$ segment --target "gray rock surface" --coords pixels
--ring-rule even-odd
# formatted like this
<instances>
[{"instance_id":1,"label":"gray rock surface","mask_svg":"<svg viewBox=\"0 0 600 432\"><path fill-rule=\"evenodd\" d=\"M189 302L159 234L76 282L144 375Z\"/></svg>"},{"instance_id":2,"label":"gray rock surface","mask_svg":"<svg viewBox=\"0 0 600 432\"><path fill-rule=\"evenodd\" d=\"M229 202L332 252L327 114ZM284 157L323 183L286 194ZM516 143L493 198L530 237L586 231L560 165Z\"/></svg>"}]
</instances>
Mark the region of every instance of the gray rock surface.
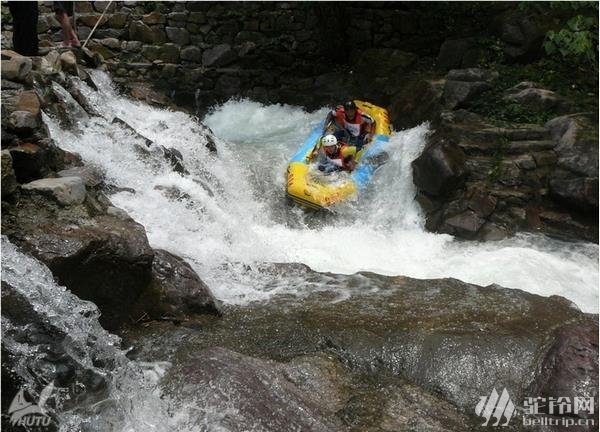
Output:
<instances>
[{"instance_id":1,"label":"gray rock surface","mask_svg":"<svg viewBox=\"0 0 600 432\"><path fill-rule=\"evenodd\" d=\"M61 178L52 178L36 180L32 182L22 185L23 190L45 193L49 194L61 204L67 206L75 204L80 204L84 201L86 193L85 185L81 177L65 177Z\"/></svg>"}]
</instances>

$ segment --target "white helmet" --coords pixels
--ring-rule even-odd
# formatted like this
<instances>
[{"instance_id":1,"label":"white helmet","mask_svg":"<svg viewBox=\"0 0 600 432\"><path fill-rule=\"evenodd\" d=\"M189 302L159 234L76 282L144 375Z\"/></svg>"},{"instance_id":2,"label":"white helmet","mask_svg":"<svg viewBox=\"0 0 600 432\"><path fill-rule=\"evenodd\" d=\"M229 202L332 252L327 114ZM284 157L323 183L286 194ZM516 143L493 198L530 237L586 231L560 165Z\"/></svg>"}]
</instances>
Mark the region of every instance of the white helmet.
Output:
<instances>
[{"instance_id":1,"label":"white helmet","mask_svg":"<svg viewBox=\"0 0 600 432\"><path fill-rule=\"evenodd\" d=\"M336 146L338 143L337 139L334 135L330 134L325 136L324 136L321 141L323 147L325 147Z\"/></svg>"}]
</instances>

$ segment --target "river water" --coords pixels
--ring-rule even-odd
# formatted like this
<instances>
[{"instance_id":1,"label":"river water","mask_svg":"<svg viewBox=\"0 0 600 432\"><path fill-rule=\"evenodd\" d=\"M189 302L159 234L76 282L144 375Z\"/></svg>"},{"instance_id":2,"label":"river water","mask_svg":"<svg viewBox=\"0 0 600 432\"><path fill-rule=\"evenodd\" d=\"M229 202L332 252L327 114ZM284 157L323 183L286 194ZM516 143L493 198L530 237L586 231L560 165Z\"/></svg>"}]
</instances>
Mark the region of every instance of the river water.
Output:
<instances>
[{"instance_id":1,"label":"river water","mask_svg":"<svg viewBox=\"0 0 600 432\"><path fill-rule=\"evenodd\" d=\"M283 293L300 295L314 287L275 279L252 269L255 264L267 262L306 264L314 270L350 274L360 271L424 278L451 277L481 285L497 284L545 296L560 295L570 299L586 312L598 312L598 246L590 243L567 243L532 234L522 234L507 240L485 243L457 241L451 236L425 232L423 216L416 202L410 164L423 148L428 131L427 125L394 133L391 142L391 159L378 172L369 188L353 202L342 205L334 218L322 218L288 206L284 196L286 162L310 131L325 115L327 109L309 113L297 107L278 105L267 106L247 100L230 101L214 109L203 121L218 137L218 156L211 155L204 145L207 139L197 121L185 114L157 108L118 95L107 74L97 73L93 76L100 89L97 93L82 84L81 89L103 116L82 122L77 131L66 131L49 118L51 134L61 148L81 154L84 160L101 168L111 183L134 189L136 193L122 192L110 196L115 205L124 209L145 227L152 247L166 249L187 259L224 303L243 304ZM144 143L120 125L109 123L116 115L155 144L178 149L190 174L183 176L176 174L157 152L142 159L134 148ZM165 191L176 191L177 199Z\"/></svg>"},{"instance_id":2,"label":"river water","mask_svg":"<svg viewBox=\"0 0 600 432\"><path fill-rule=\"evenodd\" d=\"M289 266L290 275L265 270L264 263L303 263L317 271L348 274L362 271L419 278L454 278L482 285L497 284L546 296L561 294L586 312L598 312L598 245L586 243L567 243L532 234L522 234L502 241L483 243L458 241L450 236L425 232L423 215L415 202L410 163L421 152L430 129L425 125L392 134L389 161L379 169L371 185L357 198L336 208L336 215L319 216L288 205L284 195L286 162L308 133L325 116L326 108L309 113L298 107L279 105L267 106L246 100L230 101L216 108L202 120L217 135L217 155L206 149L207 135L197 119L183 113L150 106L118 95L107 73L93 72L98 92L81 83L78 87L102 116L89 118L79 109L73 128L63 128L58 119L44 115L54 141L65 150L79 153L87 164L94 165L105 174L107 183L129 189L110 195L110 199L145 227L152 248L163 248L185 258L224 304L244 305L285 295L299 300L311 292L333 290L341 298L353 295L352 288L305 280ZM199 423L206 425L202 430L219 431L219 413L195 401L175 402L159 391L158 382L170 365L162 363L140 363L129 360L119 345L119 339L100 328L95 307L74 297L65 289L56 285L46 267L20 253L3 237L3 279L8 279L48 320L67 333L77 331L67 345L85 354L79 361L86 367L95 368L89 357L106 356L114 359L111 367L97 370L109 381L109 394L104 400L59 414L61 430L102 430L145 431L196 430ZM20 368L24 371L37 361L35 348L21 346L9 337L20 330L3 319L3 335L11 349L23 351ZM164 160L158 145L179 150L189 174L180 175ZM118 123L111 123L115 116L125 121L140 134L156 143L146 151L143 139ZM29 377L32 386L38 377ZM87 310L83 322L81 310Z\"/></svg>"}]
</instances>

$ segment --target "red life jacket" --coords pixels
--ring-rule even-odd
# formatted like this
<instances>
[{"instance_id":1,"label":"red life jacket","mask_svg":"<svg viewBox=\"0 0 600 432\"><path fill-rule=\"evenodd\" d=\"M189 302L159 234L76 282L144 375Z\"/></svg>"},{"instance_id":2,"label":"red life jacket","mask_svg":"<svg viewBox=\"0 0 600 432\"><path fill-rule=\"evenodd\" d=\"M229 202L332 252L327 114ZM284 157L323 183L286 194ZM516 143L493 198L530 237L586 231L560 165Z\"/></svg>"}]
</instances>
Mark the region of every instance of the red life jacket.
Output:
<instances>
[{"instance_id":1,"label":"red life jacket","mask_svg":"<svg viewBox=\"0 0 600 432\"><path fill-rule=\"evenodd\" d=\"M346 118L345 109L342 107L337 107L335 110L335 114L336 122L339 126L345 129L354 137L359 136L363 131L363 115L362 111L357 108L355 111L355 116L353 120L349 120Z\"/></svg>"}]
</instances>

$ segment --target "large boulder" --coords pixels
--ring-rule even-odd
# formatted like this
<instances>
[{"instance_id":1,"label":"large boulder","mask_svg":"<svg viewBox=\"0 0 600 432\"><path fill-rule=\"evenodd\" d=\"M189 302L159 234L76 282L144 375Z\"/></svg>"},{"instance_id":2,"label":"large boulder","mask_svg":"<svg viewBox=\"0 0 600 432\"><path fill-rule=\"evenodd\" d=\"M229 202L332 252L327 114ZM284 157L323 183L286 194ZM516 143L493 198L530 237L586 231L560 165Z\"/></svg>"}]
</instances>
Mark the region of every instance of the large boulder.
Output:
<instances>
[{"instance_id":1,"label":"large boulder","mask_svg":"<svg viewBox=\"0 0 600 432\"><path fill-rule=\"evenodd\" d=\"M151 280L153 252L149 245L143 227L122 213L109 214L89 194L84 204L74 204L66 207L36 191L23 190L19 200L13 205L3 208L2 231L16 244L48 266L59 282L81 298L95 303L102 312L101 322L105 328L113 329L128 320L132 306Z\"/></svg>"},{"instance_id":2,"label":"large boulder","mask_svg":"<svg viewBox=\"0 0 600 432\"><path fill-rule=\"evenodd\" d=\"M543 88L532 82L522 82L506 91L503 99L509 102L515 103L521 106L526 111L534 113L557 112L568 112L570 108L568 102L554 92Z\"/></svg>"},{"instance_id":3,"label":"large boulder","mask_svg":"<svg viewBox=\"0 0 600 432\"><path fill-rule=\"evenodd\" d=\"M437 59L437 68L444 70L467 68L476 66L482 54L482 50L478 46L476 38L460 38L458 39L447 39L442 44Z\"/></svg>"},{"instance_id":4,"label":"large boulder","mask_svg":"<svg viewBox=\"0 0 600 432\"><path fill-rule=\"evenodd\" d=\"M391 116L392 123L396 129L411 128L428 121L434 123L436 123L443 108L441 100L444 86L444 80L426 80L419 78L409 80L403 85L398 93L392 97L392 101L389 109Z\"/></svg>"},{"instance_id":5,"label":"large boulder","mask_svg":"<svg viewBox=\"0 0 600 432\"><path fill-rule=\"evenodd\" d=\"M566 414L582 418L592 418L598 420L598 384L598 319L589 319L567 324L558 329L550 344L542 349L538 355L536 374L530 389L530 394L549 399L568 398L571 403L575 404L575 399L584 400L592 399L592 404L575 413L575 405L571 406L572 410ZM595 430L598 428L591 426L588 430ZM548 404L543 409L547 413ZM556 409L553 414L558 414Z\"/></svg>"},{"instance_id":6,"label":"large boulder","mask_svg":"<svg viewBox=\"0 0 600 432\"><path fill-rule=\"evenodd\" d=\"M566 204L569 206L586 211L598 211L598 195L599 189L597 177L593 178L577 177L579 178L552 178L549 183L551 195L557 200Z\"/></svg>"},{"instance_id":7,"label":"large boulder","mask_svg":"<svg viewBox=\"0 0 600 432\"><path fill-rule=\"evenodd\" d=\"M540 21L533 17L524 13L515 11L509 13L501 18L500 38L504 44L503 49L505 57L509 62L530 62L540 57L543 53L543 49L542 45L545 35L547 29L542 25Z\"/></svg>"},{"instance_id":8,"label":"large boulder","mask_svg":"<svg viewBox=\"0 0 600 432\"><path fill-rule=\"evenodd\" d=\"M426 148L420 156L412 162L413 174L413 182L418 189L430 195L435 196L443 195L460 185L464 180L467 173L465 166L465 156L461 149L454 144L443 139L434 139Z\"/></svg>"},{"instance_id":9,"label":"large boulder","mask_svg":"<svg viewBox=\"0 0 600 432\"><path fill-rule=\"evenodd\" d=\"M597 120L593 114L573 114L552 119L545 126L551 130L553 138L557 141L558 145L554 149L558 156L558 161L559 165L577 174L592 177L597 177L599 168L598 137L598 124Z\"/></svg>"},{"instance_id":10,"label":"large boulder","mask_svg":"<svg viewBox=\"0 0 600 432\"><path fill-rule=\"evenodd\" d=\"M452 70L446 75L446 79L443 96L445 106L450 109L463 108L467 106L484 92L492 88L491 83L498 78L499 74L494 71L484 69L472 68Z\"/></svg>"},{"instance_id":11,"label":"large boulder","mask_svg":"<svg viewBox=\"0 0 600 432\"><path fill-rule=\"evenodd\" d=\"M205 283L201 280L188 263L179 257L161 249L156 249L154 253L154 258L152 268L152 280L150 285L140 298L136 307L136 315L142 316L146 314L150 319L166 319L182 320L192 315L207 313L219 315L220 311L216 300Z\"/></svg>"},{"instance_id":12,"label":"large boulder","mask_svg":"<svg viewBox=\"0 0 600 432\"><path fill-rule=\"evenodd\" d=\"M598 353L593 329L584 330L582 337L561 336L574 334L566 325L593 321L564 298L554 296L549 298L497 286L481 287L451 279L419 280L403 277L387 277L366 273L347 276L330 274L320 275L300 266L280 266L279 272L293 272L295 276L316 282L326 281L333 292L314 293L297 302L286 297L247 307L233 307L215 324L206 323L210 331L193 332L194 344L172 354L185 364L172 373L179 376L170 388L180 390L185 379L189 385L185 392L199 400L223 397L202 392L202 384L212 378L217 388L235 388L232 413L245 423L249 411L255 413L254 402L245 399L253 392L273 404L273 395L290 388L284 381L274 386L273 377L260 371L249 371L246 365L257 363L234 355L228 356L210 349L205 355L202 350L217 345L249 355L287 362L310 353L333 354L354 377L350 394L327 406L329 411L337 408L344 419L375 415L368 412L359 415L358 410L374 410L380 422L382 406L388 413L386 423L396 424L406 412L399 407L393 408L395 397L381 398L382 388L401 379L442 400L419 395L414 398L442 409L444 400L448 403L441 413L431 413L433 423L447 415L455 419L447 427L460 431L461 418L453 408L472 416L481 397L496 389L506 388L515 404L521 405L527 395L541 363L550 370L541 381L546 375L572 385L573 391L580 388L590 395L598 389L596 364ZM165 331L162 336L153 331L148 335L159 355L174 333L170 327L163 327ZM339 290L354 290L352 295L342 300L333 293ZM239 375L263 376L262 384ZM410 392L396 395L410 400ZM177 330L178 338L185 337L185 331ZM315 395L318 405L326 405ZM265 394L264 385L273 389ZM138 344L147 346L143 338Z\"/></svg>"}]
</instances>

